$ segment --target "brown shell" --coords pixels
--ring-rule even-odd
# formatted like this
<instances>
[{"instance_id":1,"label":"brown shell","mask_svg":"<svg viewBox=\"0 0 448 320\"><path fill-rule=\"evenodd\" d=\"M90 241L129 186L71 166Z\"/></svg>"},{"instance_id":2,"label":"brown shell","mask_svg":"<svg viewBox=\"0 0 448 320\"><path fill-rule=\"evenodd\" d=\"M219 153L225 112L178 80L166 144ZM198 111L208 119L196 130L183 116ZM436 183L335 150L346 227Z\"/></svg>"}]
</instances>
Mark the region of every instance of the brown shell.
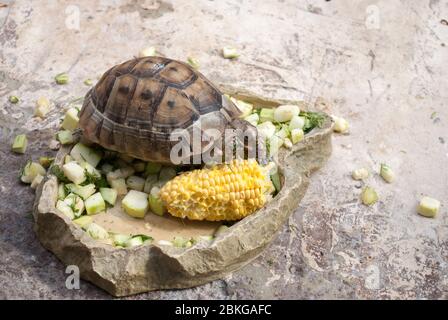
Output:
<instances>
[{"instance_id":1,"label":"brown shell","mask_svg":"<svg viewBox=\"0 0 448 320\"><path fill-rule=\"evenodd\" d=\"M141 159L166 163L170 163L169 156L171 148L176 142L170 142L170 133L176 129L188 129L203 115L219 111L223 106L223 95L216 87L201 74L185 63L161 57L145 57L131 60L115 66L107 71L92 90L87 93L80 115L80 126L85 136L91 141L99 144L105 148L128 154ZM222 130L225 125L225 118L219 116L217 128ZM232 107L229 113L232 118L238 115ZM225 105L229 103L227 98ZM212 119L216 120L214 115Z\"/></svg>"}]
</instances>

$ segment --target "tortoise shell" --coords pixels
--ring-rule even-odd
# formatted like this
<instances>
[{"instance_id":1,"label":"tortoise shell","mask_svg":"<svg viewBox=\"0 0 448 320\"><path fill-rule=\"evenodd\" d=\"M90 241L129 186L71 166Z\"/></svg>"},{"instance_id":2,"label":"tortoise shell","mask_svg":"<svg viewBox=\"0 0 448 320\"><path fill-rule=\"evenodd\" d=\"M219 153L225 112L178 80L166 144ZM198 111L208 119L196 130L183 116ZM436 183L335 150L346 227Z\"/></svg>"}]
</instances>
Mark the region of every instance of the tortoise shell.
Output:
<instances>
[{"instance_id":1,"label":"tortoise shell","mask_svg":"<svg viewBox=\"0 0 448 320\"><path fill-rule=\"evenodd\" d=\"M105 148L127 154L139 159L164 163L170 163L170 149L179 141L170 141L170 134L176 129L186 129L191 131L195 124L200 120L202 131L204 125L208 128L218 129L223 134L226 125L241 114L240 110L228 99L208 80L200 73L184 63L166 58L160 57L145 57L131 60L115 66L108 70L94 87L86 95L80 115L79 124L85 137L89 140L100 145Z\"/></svg>"}]
</instances>

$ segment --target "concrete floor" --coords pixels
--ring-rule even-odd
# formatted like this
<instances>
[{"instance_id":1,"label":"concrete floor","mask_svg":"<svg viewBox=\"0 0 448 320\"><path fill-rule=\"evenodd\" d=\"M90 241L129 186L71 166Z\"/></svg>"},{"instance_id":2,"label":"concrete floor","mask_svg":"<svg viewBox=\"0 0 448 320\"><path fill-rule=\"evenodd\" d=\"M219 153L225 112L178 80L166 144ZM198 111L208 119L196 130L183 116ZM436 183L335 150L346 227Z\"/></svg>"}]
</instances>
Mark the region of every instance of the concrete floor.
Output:
<instances>
[{"instance_id":1,"label":"concrete floor","mask_svg":"<svg viewBox=\"0 0 448 320\"><path fill-rule=\"evenodd\" d=\"M194 289L153 292L132 297L138 299L199 299L222 298L341 299L448 298L448 128L448 24L448 2L443 0L361 1L236 1L142 1L56 1L40 2L0 0L9 6L0 7L0 122L1 126L0 163L0 298L64 298L111 298L106 293L83 281L80 290L66 290L64 267L55 257L40 246L32 230L31 212L34 195L32 190L18 182L17 176L26 159L48 153L48 141L58 126L58 119L70 101L84 95L88 88L82 83L85 78L96 78L112 65L130 58L145 46L154 45L166 56L183 60L189 55L195 55L201 63L201 71L217 84L237 84L267 96L327 101L321 106L324 110L347 118L351 125L351 134L334 136L334 153L327 166L313 177L308 193L275 242L255 261L227 278ZM386 184L375 174L367 182L378 190L380 201L370 209L358 203L361 184L350 178L350 171L363 165L376 172L381 162L389 163L398 176L394 184ZM416 215L416 205L421 195L429 195L442 201L442 209L434 220ZM56 106L49 117L42 122L32 117L35 101L40 96L48 96ZM9 152L12 136L27 132L31 145L24 157ZM242 55L237 61L221 59L219 49L228 44L238 47ZM69 72L70 83L63 86L55 85L52 78L59 72ZM14 106L7 101L10 94L18 95L22 101ZM77 12L80 20L79 29L76 22Z\"/></svg>"}]
</instances>

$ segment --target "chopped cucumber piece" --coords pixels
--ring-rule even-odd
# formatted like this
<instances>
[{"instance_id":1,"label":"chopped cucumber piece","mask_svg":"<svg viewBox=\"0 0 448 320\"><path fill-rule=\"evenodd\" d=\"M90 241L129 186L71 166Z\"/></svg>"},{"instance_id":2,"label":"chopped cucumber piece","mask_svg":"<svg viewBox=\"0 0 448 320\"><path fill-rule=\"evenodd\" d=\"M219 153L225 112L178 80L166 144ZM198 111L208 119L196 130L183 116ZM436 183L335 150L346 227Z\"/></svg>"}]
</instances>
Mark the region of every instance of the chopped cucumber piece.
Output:
<instances>
[{"instance_id":1,"label":"chopped cucumber piece","mask_svg":"<svg viewBox=\"0 0 448 320\"><path fill-rule=\"evenodd\" d=\"M138 218L144 218L149 206L148 199L148 195L143 192L132 190L130 190L122 200L122 204L123 208L127 214L133 217Z\"/></svg>"},{"instance_id":2,"label":"chopped cucumber piece","mask_svg":"<svg viewBox=\"0 0 448 320\"><path fill-rule=\"evenodd\" d=\"M297 129L303 129L303 128L305 124L305 118L297 115L294 115L289 123L289 128L290 130Z\"/></svg>"},{"instance_id":3,"label":"chopped cucumber piece","mask_svg":"<svg viewBox=\"0 0 448 320\"><path fill-rule=\"evenodd\" d=\"M69 180L78 185L85 181L86 177L84 173L84 169L79 165L75 162L71 162L64 164L62 167L64 174Z\"/></svg>"},{"instance_id":4,"label":"chopped cucumber piece","mask_svg":"<svg viewBox=\"0 0 448 320\"><path fill-rule=\"evenodd\" d=\"M347 133L349 130L349 126L348 121L341 117L333 116L334 125L333 130L334 131L338 133Z\"/></svg>"},{"instance_id":5,"label":"chopped cucumber piece","mask_svg":"<svg viewBox=\"0 0 448 320\"><path fill-rule=\"evenodd\" d=\"M54 77L56 83L60 85L67 84L69 80L68 74L65 73L61 73L57 75L56 74L55 79Z\"/></svg>"},{"instance_id":6,"label":"chopped cucumber piece","mask_svg":"<svg viewBox=\"0 0 448 320\"><path fill-rule=\"evenodd\" d=\"M89 163L91 165L96 168L96 167L101 160L102 156L102 152L98 151L86 146L85 145L81 143L77 143L72 149L70 153L70 154L77 162L82 163L85 161Z\"/></svg>"},{"instance_id":7,"label":"chopped cucumber piece","mask_svg":"<svg viewBox=\"0 0 448 320\"><path fill-rule=\"evenodd\" d=\"M59 200L58 200L56 204L56 209L57 209L62 213L72 220L75 218L75 215L71 207L63 201Z\"/></svg>"},{"instance_id":8,"label":"chopped cucumber piece","mask_svg":"<svg viewBox=\"0 0 448 320\"><path fill-rule=\"evenodd\" d=\"M300 108L296 105L281 105L274 109L274 120L277 122L286 122L291 120L294 116L298 116L300 113Z\"/></svg>"},{"instance_id":9,"label":"chopped cucumber piece","mask_svg":"<svg viewBox=\"0 0 448 320\"><path fill-rule=\"evenodd\" d=\"M239 57L240 54L238 53L237 49L233 47L226 46L222 48L222 54L224 58L229 59L233 59Z\"/></svg>"},{"instance_id":10,"label":"chopped cucumber piece","mask_svg":"<svg viewBox=\"0 0 448 320\"><path fill-rule=\"evenodd\" d=\"M276 129L275 125L271 122L270 121L266 121L262 123L258 125L257 124L257 129L259 136L263 139L270 139L275 133Z\"/></svg>"},{"instance_id":11,"label":"chopped cucumber piece","mask_svg":"<svg viewBox=\"0 0 448 320\"><path fill-rule=\"evenodd\" d=\"M146 167L146 163L142 161L136 161L133 165L133 167L135 171L136 172L141 173L139 172L144 172Z\"/></svg>"},{"instance_id":12,"label":"chopped cucumber piece","mask_svg":"<svg viewBox=\"0 0 448 320\"><path fill-rule=\"evenodd\" d=\"M244 120L245 120L254 126L257 126L259 121L259 117L258 113L255 113L251 114L245 117Z\"/></svg>"},{"instance_id":13,"label":"chopped cucumber piece","mask_svg":"<svg viewBox=\"0 0 448 320\"><path fill-rule=\"evenodd\" d=\"M63 145L70 144L74 142L74 138L72 132L68 130L62 130L57 133L57 140Z\"/></svg>"},{"instance_id":14,"label":"chopped cucumber piece","mask_svg":"<svg viewBox=\"0 0 448 320\"><path fill-rule=\"evenodd\" d=\"M44 118L51 108L51 104L49 100L45 97L39 97L36 103L35 115L41 118Z\"/></svg>"},{"instance_id":15,"label":"chopped cucumber piece","mask_svg":"<svg viewBox=\"0 0 448 320\"><path fill-rule=\"evenodd\" d=\"M237 107L242 113L240 116L240 118L244 118L248 116L252 113L253 107L253 105L244 101L231 97L230 99Z\"/></svg>"},{"instance_id":16,"label":"chopped cucumber piece","mask_svg":"<svg viewBox=\"0 0 448 320\"><path fill-rule=\"evenodd\" d=\"M111 188L116 190L118 195L123 195L127 193L127 187L126 182L124 178L118 178L120 179L111 180L109 183L111 187Z\"/></svg>"},{"instance_id":17,"label":"chopped cucumber piece","mask_svg":"<svg viewBox=\"0 0 448 320\"><path fill-rule=\"evenodd\" d=\"M290 134L291 136L291 140L294 145L302 140L303 140L304 136L304 131L301 129L298 128L296 129L291 130Z\"/></svg>"},{"instance_id":18,"label":"chopped cucumber piece","mask_svg":"<svg viewBox=\"0 0 448 320\"><path fill-rule=\"evenodd\" d=\"M177 172L176 171L173 167L165 167L165 166L161 168L159 175L159 180L166 181L168 181L172 179L176 176Z\"/></svg>"},{"instance_id":19,"label":"chopped cucumber piece","mask_svg":"<svg viewBox=\"0 0 448 320\"><path fill-rule=\"evenodd\" d=\"M44 168L48 168L53 163L54 159L53 157L48 157L44 156L39 158L39 162Z\"/></svg>"},{"instance_id":20,"label":"chopped cucumber piece","mask_svg":"<svg viewBox=\"0 0 448 320\"><path fill-rule=\"evenodd\" d=\"M25 183L32 183L32 182L37 175L45 176L46 172L45 168L38 163L29 161L25 166L22 171L21 177L21 181Z\"/></svg>"},{"instance_id":21,"label":"chopped cucumber piece","mask_svg":"<svg viewBox=\"0 0 448 320\"><path fill-rule=\"evenodd\" d=\"M159 245L168 246L173 246L173 243L170 241L164 240L160 240L157 242Z\"/></svg>"},{"instance_id":22,"label":"chopped cucumber piece","mask_svg":"<svg viewBox=\"0 0 448 320\"><path fill-rule=\"evenodd\" d=\"M274 121L274 109L272 108L263 108L260 110L260 114L259 116L260 122L264 122L269 121L271 122Z\"/></svg>"},{"instance_id":23,"label":"chopped cucumber piece","mask_svg":"<svg viewBox=\"0 0 448 320\"><path fill-rule=\"evenodd\" d=\"M57 199L60 200L64 200L66 196L65 187L63 183L59 183L58 188L58 195Z\"/></svg>"},{"instance_id":24,"label":"chopped cucumber piece","mask_svg":"<svg viewBox=\"0 0 448 320\"><path fill-rule=\"evenodd\" d=\"M85 176L89 176L96 180L101 178L101 174L100 171L99 171L87 162L83 162L81 165L81 166L85 171L88 174Z\"/></svg>"},{"instance_id":25,"label":"chopped cucumber piece","mask_svg":"<svg viewBox=\"0 0 448 320\"><path fill-rule=\"evenodd\" d=\"M143 48L139 53L138 56L141 57L146 57L155 56L157 53L157 51L155 47L154 46L150 46L150 47Z\"/></svg>"},{"instance_id":26,"label":"chopped cucumber piece","mask_svg":"<svg viewBox=\"0 0 448 320\"><path fill-rule=\"evenodd\" d=\"M226 232L229 228L229 227L225 225L222 225L215 231L214 236L215 238Z\"/></svg>"},{"instance_id":27,"label":"chopped cucumber piece","mask_svg":"<svg viewBox=\"0 0 448 320\"><path fill-rule=\"evenodd\" d=\"M269 152L270 156L273 156L277 154L284 142L284 139L276 135L273 135L269 140Z\"/></svg>"},{"instance_id":28,"label":"chopped cucumber piece","mask_svg":"<svg viewBox=\"0 0 448 320\"><path fill-rule=\"evenodd\" d=\"M100 191L101 195L106 202L113 206L114 206L117 198L118 193L115 189L109 188L100 188Z\"/></svg>"},{"instance_id":29,"label":"chopped cucumber piece","mask_svg":"<svg viewBox=\"0 0 448 320\"><path fill-rule=\"evenodd\" d=\"M86 210L88 215L92 215L105 211L106 207L104 200L101 195L101 193L97 192L85 200L85 204Z\"/></svg>"},{"instance_id":30,"label":"chopped cucumber piece","mask_svg":"<svg viewBox=\"0 0 448 320\"><path fill-rule=\"evenodd\" d=\"M83 199L79 196L73 193L70 193L63 201L72 208L73 211L76 217L79 217L84 211L84 203Z\"/></svg>"},{"instance_id":31,"label":"chopped cucumber piece","mask_svg":"<svg viewBox=\"0 0 448 320\"><path fill-rule=\"evenodd\" d=\"M146 193L150 193L153 186L157 183L158 179L158 178L157 174L149 174L146 178L145 182L144 189L143 191Z\"/></svg>"},{"instance_id":32,"label":"chopped cucumber piece","mask_svg":"<svg viewBox=\"0 0 448 320\"><path fill-rule=\"evenodd\" d=\"M95 191L95 186L94 184L90 184L83 186L72 184L66 184L65 186L67 190L78 195L84 200L85 200L94 194L96 190Z\"/></svg>"},{"instance_id":33,"label":"chopped cucumber piece","mask_svg":"<svg viewBox=\"0 0 448 320\"><path fill-rule=\"evenodd\" d=\"M276 135L281 138L283 139L287 138L290 134L290 132L287 126L283 125L284 126L281 126L280 130L275 133L275 135Z\"/></svg>"},{"instance_id":34,"label":"chopped cucumber piece","mask_svg":"<svg viewBox=\"0 0 448 320\"><path fill-rule=\"evenodd\" d=\"M114 168L113 165L109 164L110 163L106 163L101 166L101 171L105 174L107 175L108 173L112 172Z\"/></svg>"},{"instance_id":35,"label":"chopped cucumber piece","mask_svg":"<svg viewBox=\"0 0 448 320\"><path fill-rule=\"evenodd\" d=\"M209 242L214 240L214 236L210 235L207 235L203 236L199 236L195 238L195 242L206 241L204 242Z\"/></svg>"},{"instance_id":36,"label":"chopped cucumber piece","mask_svg":"<svg viewBox=\"0 0 448 320\"><path fill-rule=\"evenodd\" d=\"M66 113L64 117L64 119L61 125L62 128L66 130L73 131L77 128L79 120L78 114L78 110L75 108L70 108Z\"/></svg>"},{"instance_id":37,"label":"chopped cucumber piece","mask_svg":"<svg viewBox=\"0 0 448 320\"><path fill-rule=\"evenodd\" d=\"M139 236L128 239L125 243L125 247L134 247L138 246L143 245L144 242L143 239Z\"/></svg>"},{"instance_id":38,"label":"chopped cucumber piece","mask_svg":"<svg viewBox=\"0 0 448 320\"><path fill-rule=\"evenodd\" d=\"M440 202L436 199L425 196L421 199L419 204L418 207L418 213L423 216L428 217L435 217L439 210L440 206Z\"/></svg>"},{"instance_id":39,"label":"chopped cucumber piece","mask_svg":"<svg viewBox=\"0 0 448 320\"><path fill-rule=\"evenodd\" d=\"M33 180L30 186L31 186L32 189L36 189L41 182L43 181L44 177L42 175L38 174Z\"/></svg>"},{"instance_id":40,"label":"chopped cucumber piece","mask_svg":"<svg viewBox=\"0 0 448 320\"><path fill-rule=\"evenodd\" d=\"M151 211L155 214L160 215L158 216L163 216L165 212L165 208L163 204L163 203L159 197L152 194L150 194L148 198L149 202L149 207Z\"/></svg>"},{"instance_id":41,"label":"chopped cucumber piece","mask_svg":"<svg viewBox=\"0 0 448 320\"><path fill-rule=\"evenodd\" d=\"M355 180L363 180L367 179L369 175L369 171L365 168L361 168L354 170L352 173L352 178Z\"/></svg>"},{"instance_id":42,"label":"chopped cucumber piece","mask_svg":"<svg viewBox=\"0 0 448 320\"><path fill-rule=\"evenodd\" d=\"M126 183L129 188L130 189L138 191L143 191L143 190L145 183L145 179L141 177L137 176L129 176L126 181Z\"/></svg>"},{"instance_id":43,"label":"chopped cucumber piece","mask_svg":"<svg viewBox=\"0 0 448 320\"><path fill-rule=\"evenodd\" d=\"M395 177L395 175L391 168L387 165L385 164L381 164L380 169L380 174L383 179L387 182L390 183L392 183Z\"/></svg>"},{"instance_id":44,"label":"chopped cucumber piece","mask_svg":"<svg viewBox=\"0 0 448 320\"><path fill-rule=\"evenodd\" d=\"M95 223L90 223L87 227L86 229L86 233L90 235L93 239L102 240L108 239L109 237L109 235L107 231L102 227Z\"/></svg>"},{"instance_id":45,"label":"chopped cucumber piece","mask_svg":"<svg viewBox=\"0 0 448 320\"><path fill-rule=\"evenodd\" d=\"M13 104L15 104L19 102L19 98L16 96L9 96L9 102Z\"/></svg>"},{"instance_id":46,"label":"chopped cucumber piece","mask_svg":"<svg viewBox=\"0 0 448 320\"><path fill-rule=\"evenodd\" d=\"M126 243L131 239L131 236L130 235L120 234L113 234L112 237L113 244L116 246L126 247Z\"/></svg>"},{"instance_id":47,"label":"chopped cucumber piece","mask_svg":"<svg viewBox=\"0 0 448 320\"><path fill-rule=\"evenodd\" d=\"M13 142L12 149L13 152L23 154L26 152L27 144L28 143L27 138L25 134L21 134L16 136Z\"/></svg>"},{"instance_id":48,"label":"chopped cucumber piece","mask_svg":"<svg viewBox=\"0 0 448 320\"><path fill-rule=\"evenodd\" d=\"M271 180L274 186L276 192L280 192L281 188L281 183L280 176L278 172L273 173L275 174L271 174Z\"/></svg>"},{"instance_id":49,"label":"chopped cucumber piece","mask_svg":"<svg viewBox=\"0 0 448 320\"><path fill-rule=\"evenodd\" d=\"M284 140L284 144L283 144L285 148L291 149L293 145L290 139L289 138L285 138Z\"/></svg>"},{"instance_id":50,"label":"chopped cucumber piece","mask_svg":"<svg viewBox=\"0 0 448 320\"><path fill-rule=\"evenodd\" d=\"M151 174L155 174L159 172L161 170L162 166L162 165L158 163L148 162L146 166L145 173L146 175Z\"/></svg>"},{"instance_id":51,"label":"chopped cucumber piece","mask_svg":"<svg viewBox=\"0 0 448 320\"><path fill-rule=\"evenodd\" d=\"M84 229L90 224L93 222L93 218L90 216L85 216L87 215L83 216L82 216L72 221L79 226Z\"/></svg>"},{"instance_id":52,"label":"chopped cucumber piece","mask_svg":"<svg viewBox=\"0 0 448 320\"><path fill-rule=\"evenodd\" d=\"M187 58L187 62L192 68L196 69L199 69L200 65L198 60L194 57L190 56Z\"/></svg>"},{"instance_id":53,"label":"chopped cucumber piece","mask_svg":"<svg viewBox=\"0 0 448 320\"><path fill-rule=\"evenodd\" d=\"M64 164L71 162L75 161L74 160L70 155L66 155L64 158Z\"/></svg>"},{"instance_id":54,"label":"chopped cucumber piece","mask_svg":"<svg viewBox=\"0 0 448 320\"><path fill-rule=\"evenodd\" d=\"M361 199L363 204L368 206L372 205L378 201L378 196L376 192L373 188L366 186L362 192L361 197Z\"/></svg>"},{"instance_id":55,"label":"chopped cucumber piece","mask_svg":"<svg viewBox=\"0 0 448 320\"><path fill-rule=\"evenodd\" d=\"M180 236L175 236L177 237L174 237L172 242L173 246L180 248L187 248L192 246L193 244L193 243L190 239L186 239Z\"/></svg>"}]
</instances>

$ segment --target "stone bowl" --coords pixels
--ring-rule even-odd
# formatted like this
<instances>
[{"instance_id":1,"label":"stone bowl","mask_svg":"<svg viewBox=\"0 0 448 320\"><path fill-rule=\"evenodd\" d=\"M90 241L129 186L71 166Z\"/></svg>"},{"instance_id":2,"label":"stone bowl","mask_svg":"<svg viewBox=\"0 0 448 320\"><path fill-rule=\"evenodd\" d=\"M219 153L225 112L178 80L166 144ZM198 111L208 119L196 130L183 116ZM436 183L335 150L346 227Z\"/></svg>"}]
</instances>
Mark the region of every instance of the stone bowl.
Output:
<instances>
[{"instance_id":1,"label":"stone bowl","mask_svg":"<svg viewBox=\"0 0 448 320\"><path fill-rule=\"evenodd\" d=\"M282 189L267 205L253 214L235 223L223 232L218 233L213 241L201 241L189 248L177 248L172 246L160 245L155 240L153 244L129 248L117 248L92 238L55 208L58 184L56 177L49 173L37 189L33 213L35 224L34 229L42 245L53 253L66 265L75 265L79 268L81 278L91 282L115 296L125 296L154 290L184 288L200 285L221 278L248 263L259 255L262 251L276 236L280 229L297 207L306 191L311 173L324 165L332 152L331 137L333 123L330 116L326 116L324 125L309 132L303 140L290 149L282 148L278 155L278 163L281 176ZM160 236L213 234L220 224L207 222L195 222L169 217L159 217L152 214L147 214L148 219L138 221L125 215L117 204L114 211L94 216L95 222L108 226L111 231L135 228L142 232L147 227ZM263 107L275 107L281 104L299 104L303 110L309 110L309 106L301 101L292 101L261 98L247 91L230 88L223 88L223 92ZM56 165L63 163L64 156L70 152L71 147L65 146L59 150L55 160ZM116 220L107 221L108 217Z\"/></svg>"}]
</instances>

